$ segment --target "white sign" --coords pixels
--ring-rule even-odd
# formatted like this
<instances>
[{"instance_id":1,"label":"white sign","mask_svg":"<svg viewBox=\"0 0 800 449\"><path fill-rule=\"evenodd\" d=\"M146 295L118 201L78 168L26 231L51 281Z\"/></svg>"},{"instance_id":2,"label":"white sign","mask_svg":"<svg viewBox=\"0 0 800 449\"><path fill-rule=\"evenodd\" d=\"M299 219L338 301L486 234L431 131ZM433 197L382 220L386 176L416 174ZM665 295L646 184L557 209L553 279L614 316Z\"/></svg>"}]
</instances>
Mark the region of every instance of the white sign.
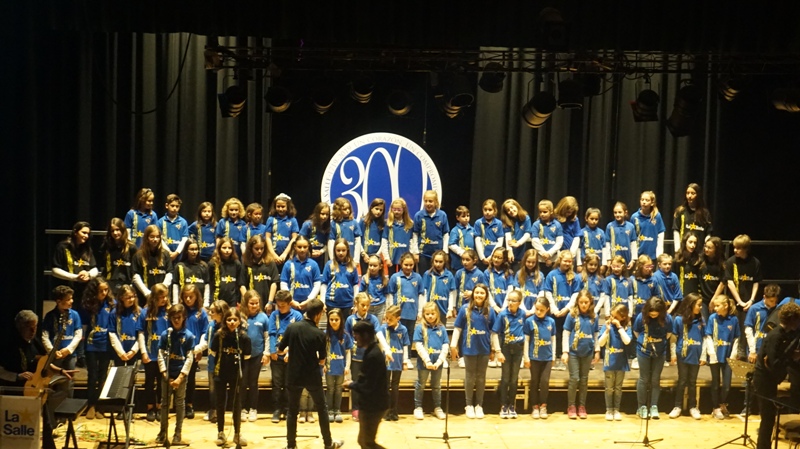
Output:
<instances>
[{"instance_id":1,"label":"white sign","mask_svg":"<svg viewBox=\"0 0 800 449\"><path fill-rule=\"evenodd\" d=\"M37 397L13 396L0 396L0 448L5 449L39 449L41 409L41 400Z\"/></svg>"}]
</instances>

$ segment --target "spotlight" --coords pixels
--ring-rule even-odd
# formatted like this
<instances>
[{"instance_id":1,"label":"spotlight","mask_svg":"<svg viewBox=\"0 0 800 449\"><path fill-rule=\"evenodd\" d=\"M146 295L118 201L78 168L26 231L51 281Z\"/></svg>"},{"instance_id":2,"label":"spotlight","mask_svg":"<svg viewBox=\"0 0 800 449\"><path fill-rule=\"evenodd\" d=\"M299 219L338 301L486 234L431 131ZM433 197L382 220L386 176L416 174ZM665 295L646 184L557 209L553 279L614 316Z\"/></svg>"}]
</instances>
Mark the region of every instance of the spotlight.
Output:
<instances>
[{"instance_id":1,"label":"spotlight","mask_svg":"<svg viewBox=\"0 0 800 449\"><path fill-rule=\"evenodd\" d=\"M651 89L645 89L638 94L636 101L631 101L630 104L635 122L647 122L658 121L658 113L659 95Z\"/></svg>"},{"instance_id":2,"label":"spotlight","mask_svg":"<svg viewBox=\"0 0 800 449\"><path fill-rule=\"evenodd\" d=\"M583 104L583 87L581 83L574 79L569 79L559 82L558 87L559 98L558 99L558 106L563 109L582 108Z\"/></svg>"},{"instance_id":3,"label":"spotlight","mask_svg":"<svg viewBox=\"0 0 800 449\"><path fill-rule=\"evenodd\" d=\"M597 73L579 73L575 75L575 78L582 86L583 97L595 96L599 95L601 92L603 76Z\"/></svg>"},{"instance_id":4,"label":"spotlight","mask_svg":"<svg viewBox=\"0 0 800 449\"><path fill-rule=\"evenodd\" d=\"M278 86L273 86L268 88L264 98L266 102L266 108L265 112L270 112L279 113L284 112L292 105L292 95L286 88Z\"/></svg>"},{"instance_id":5,"label":"spotlight","mask_svg":"<svg viewBox=\"0 0 800 449\"><path fill-rule=\"evenodd\" d=\"M330 89L326 88L321 88L315 92L312 96L312 100L313 106L315 111L321 115L326 113L331 107L335 101L335 95Z\"/></svg>"},{"instance_id":6,"label":"spotlight","mask_svg":"<svg viewBox=\"0 0 800 449\"><path fill-rule=\"evenodd\" d=\"M779 110L793 113L800 112L800 89L790 88L781 88L774 91L772 97L772 103L777 110Z\"/></svg>"},{"instance_id":7,"label":"spotlight","mask_svg":"<svg viewBox=\"0 0 800 449\"><path fill-rule=\"evenodd\" d=\"M360 74L350 83L350 97L357 102L361 104L365 104L369 103L374 88L374 84L372 80L368 75Z\"/></svg>"},{"instance_id":8,"label":"spotlight","mask_svg":"<svg viewBox=\"0 0 800 449\"><path fill-rule=\"evenodd\" d=\"M443 112L450 118L455 118L459 114L461 109L472 105L474 98L468 77L461 73L441 74L441 83L435 84L435 92L434 96ZM435 83L438 77L433 76L432 83Z\"/></svg>"},{"instance_id":9,"label":"spotlight","mask_svg":"<svg viewBox=\"0 0 800 449\"><path fill-rule=\"evenodd\" d=\"M387 95L386 102L387 107L391 114L398 116L403 116L409 113L413 107L411 97L408 92L404 90L397 89L392 91Z\"/></svg>"},{"instance_id":10,"label":"spotlight","mask_svg":"<svg viewBox=\"0 0 800 449\"><path fill-rule=\"evenodd\" d=\"M536 27L536 32L539 43L544 49L551 50L563 49L567 47L567 27L560 11L552 7L546 7L539 12Z\"/></svg>"},{"instance_id":11,"label":"spotlight","mask_svg":"<svg viewBox=\"0 0 800 449\"><path fill-rule=\"evenodd\" d=\"M491 93L497 93L503 90L504 79L505 77L504 67L502 64L495 62L490 62L484 67L484 71L479 81L479 86L485 91Z\"/></svg>"},{"instance_id":12,"label":"spotlight","mask_svg":"<svg viewBox=\"0 0 800 449\"><path fill-rule=\"evenodd\" d=\"M240 115L240 114L244 109L247 95L243 86L234 85L227 88L225 92L218 94L218 102L222 118L234 118Z\"/></svg>"},{"instance_id":13,"label":"spotlight","mask_svg":"<svg viewBox=\"0 0 800 449\"><path fill-rule=\"evenodd\" d=\"M742 78L738 77L732 77L725 79L721 79L718 90L721 97L729 102L733 101L736 97L746 85L746 81Z\"/></svg>"},{"instance_id":14,"label":"spotlight","mask_svg":"<svg viewBox=\"0 0 800 449\"><path fill-rule=\"evenodd\" d=\"M534 95L532 99L522 108L521 114L523 119L528 126L532 128L539 128L547 122L556 107L556 99L551 93L543 91Z\"/></svg>"},{"instance_id":15,"label":"spotlight","mask_svg":"<svg viewBox=\"0 0 800 449\"><path fill-rule=\"evenodd\" d=\"M667 127L674 137L682 137L691 134L696 122L696 118L701 112L702 92L700 88L694 85L690 84L681 88L678 92L675 99L673 110L667 122Z\"/></svg>"}]
</instances>

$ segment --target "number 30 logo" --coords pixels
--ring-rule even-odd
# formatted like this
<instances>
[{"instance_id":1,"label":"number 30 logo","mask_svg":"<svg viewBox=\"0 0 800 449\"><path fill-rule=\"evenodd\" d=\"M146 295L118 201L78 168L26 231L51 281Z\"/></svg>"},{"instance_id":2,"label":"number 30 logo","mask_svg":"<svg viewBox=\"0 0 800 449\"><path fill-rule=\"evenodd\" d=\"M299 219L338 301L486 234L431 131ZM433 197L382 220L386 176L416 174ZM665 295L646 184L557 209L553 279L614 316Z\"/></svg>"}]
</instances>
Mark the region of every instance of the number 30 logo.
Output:
<instances>
[{"instance_id":1,"label":"number 30 logo","mask_svg":"<svg viewBox=\"0 0 800 449\"><path fill-rule=\"evenodd\" d=\"M321 185L321 197L323 202L332 203L337 197L345 197L352 203L354 217L359 217L367 212L370 202L376 198L383 198L386 202L387 213L392 200L401 197L406 201L411 216L422 207L422 196L427 189L437 191L441 203L442 195L441 183L438 172L432 160L422 148L410 139L391 133L372 133L355 138L340 148L327 165Z\"/></svg>"}]
</instances>

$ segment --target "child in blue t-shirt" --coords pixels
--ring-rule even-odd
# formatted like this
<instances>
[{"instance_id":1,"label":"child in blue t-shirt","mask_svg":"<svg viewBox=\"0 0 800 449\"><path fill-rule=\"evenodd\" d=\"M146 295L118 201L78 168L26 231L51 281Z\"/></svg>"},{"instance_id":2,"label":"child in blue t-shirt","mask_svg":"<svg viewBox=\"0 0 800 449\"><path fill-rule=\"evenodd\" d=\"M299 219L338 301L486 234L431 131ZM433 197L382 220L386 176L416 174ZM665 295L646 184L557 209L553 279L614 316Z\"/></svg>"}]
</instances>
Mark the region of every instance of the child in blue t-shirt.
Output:
<instances>
[{"instance_id":1,"label":"child in blue t-shirt","mask_svg":"<svg viewBox=\"0 0 800 449\"><path fill-rule=\"evenodd\" d=\"M327 348L327 355L325 367L326 391L326 398L328 406L328 422L342 423L343 421L340 411L341 407L342 390L344 379L350 376L351 358L351 353L353 346L353 341L350 335L345 332L344 319L340 309L334 308L327 312L327 326L326 330Z\"/></svg>"},{"instance_id":2,"label":"child in blue t-shirt","mask_svg":"<svg viewBox=\"0 0 800 449\"><path fill-rule=\"evenodd\" d=\"M639 254L645 254L653 258L655 258L663 253L663 248L665 229L664 223L656 203L656 197L653 191L644 191L640 197L640 209L632 215L630 220L633 225L636 232L637 244L637 250Z\"/></svg>"},{"instance_id":3,"label":"child in blue t-shirt","mask_svg":"<svg viewBox=\"0 0 800 449\"><path fill-rule=\"evenodd\" d=\"M504 226L506 247L510 251L509 255L509 259L511 263L512 270L517 270L521 265L521 260L526 249L527 245L531 238L531 231L532 227L530 215L521 206L515 199L507 199L502 205L501 220Z\"/></svg>"},{"instance_id":4,"label":"child in blue t-shirt","mask_svg":"<svg viewBox=\"0 0 800 449\"><path fill-rule=\"evenodd\" d=\"M325 202L320 202L315 207L312 213L301 227L298 235L306 238L310 242L311 250L311 258L320 266L324 267L326 261L327 251L327 244L330 232L330 205Z\"/></svg>"},{"instance_id":5,"label":"child in blue t-shirt","mask_svg":"<svg viewBox=\"0 0 800 449\"><path fill-rule=\"evenodd\" d=\"M611 274L603 280L602 295L601 299L602 307L597 310L602 316L606 317L610 316L611 309L616 305L621 303L626 305L629 311L634 310L633 301L633 287L632 282L627 275L627 267L624 259L620 256L615 256L610 263L611 270Z\"/></svg>"},{"instance_id":6,"label":"child in blue t-shirt","mask_svg":"<svg viewBox=\"0 0 800 449\"><path fill-rule=\"evenodd\" d=\"M414 267L414 261L412 254L406 253L400 260L401 271L392 275L389 281L387 291L387 302L389 306L394 305L398 305L401 310L400 322L408 329L409 327L413 329L416 322L421 315L421 308L424 304L425 298L423 284L421 276L417 273L413 271Z\"/></svg>"},{"instance_id":7,"label":"child in blue t-shirt","mask_svg":"<svg viewBox=\"0 0 800 449\"><path fill-rule=\"evenodd\" d=\"M445 419L445 414L441 406L441 378L443 370L448 368L446 357L449 351L449 342L446 328L442 323L439 307L433 302L427 302L423 308L423 319L415 328L412 341L418 353L417 366L418 375L415 383L414 402L414 417L420 420L425 418L422 406L424 388L429 377L434 405L434 415L439 419Z\"/></svg>"},{"instance_id":8,"label":"child in blue t-shirt","mask_svg":"<svg viewBox=\"0 0 800 449\"><path fill-rule=\"evenodd\" d=\"M327 308L339 308L346 319L352 311L354 297L359 291L359 278L357 266L357 262L350 256L348 243L340 237L335 243L333 259L327 262L321 277L322 296Z\"/></svg>"},{"instance_id":9,"label":"child in blue t-shirt","mask_svg":"<svg viewBox=\"0 0 800 449\"><path fill-rule=\"evenodd\" d=\"M304 309L307 301L312 298L316 298L319 292L321 283L321 276L319 267L314 260L309 257L310 247L309 241L304 237L300 236L295 239L293 246L293 257L285 263L281 271L280 282L280 289L288 291L292 299L292 307L300 309Z\"/></svg>"},{"instance_id":10,"label":"child in blue t-shirt","mask_svg":"<svg viewBox=\"0 0 800 449\"><path fill-rule=\"evenodd\" d=\"M278 351L278 347L288 326L295 322L302 321L303 317L302 313L292 307L293 297L288 290L282 289L275 294L275 309L269 317L268 329L269 339L269 352L271 360L272 385L273 413L271 421L278 424L282 417L286 415L288 408L288 392L286 385L287 362L285 360L286 351Z\"/></svg>"},{"instance_id":11,"label":"child in blue t-shirt","mask_svg":"<svg viewBox=\"0 0 800 449\"><path fill-rule=\"evenodd\" d=\"M411 244L413 233L413 222L409 214L406 202L402 198L398 198L391 202L386 222L381 238L381 247L380 251L384 260L389 267L389 273L394 273L400 271L399 265L401 256L406 253L411 251Z\"/></svg>"},{"instance_id":12,"label":"child in blue t-shirt","mask_svg":"<svg viewBox=\"0 0 800 449\"><path fill-rule=\"evenodd\" d=\"M579 253L578 266L580 266L587 255L594 254L601 257L601 265L607 265L609 257L604 251L606 246L605 233L598 225L601 218L601 211L597 208L587 208L585 215L585 219L586 225L581 230L578 236L580 240L579 245Z\"/></svg>"},{"instance_id":13,"label":"child in blue t-shirt","mask_svg":"<svg viewBox=\"0 0 800 449\"><path fill-rule=\"evenodd\" d=\"M141 246L144 230L150 225L155 225L159 219L153 209L155 196L152 190L148 188L142 188L137 193L133 205L124 218L125 227L129 230L129 237L137 248Z\"/></svg>"},{"instance_id":14,"label":"child in blue t-shirt","mask_svg":"<svg viewBox=\"0 0 800 449\"><path fill-rule=\"evenodd\" d=\"M491 266L490 260L495 248L499 247L504 249L504 234L502 222L497 217L497 202L493 199L488 199L483 202L482 208L483 216L476 221L473 227L475 236L475 245L480 261L481 268L485 269Z\"/></svg>"},{"instance_id":15,"label":"child in blue t-shirt","mask_svg":"<svg viewBox=\"0 0 800 449\"><path fill-rule=\"evenodd\" d=\"M556 335L555 337L556 327L555 320L549 315L550 309L548 299L539 296L532 307L533 315L526 319L524 327L525 340L523 355L524 366L530 369L530 390L532 409L531 415L533 419L548 419L547 403L549 392L549 383L552 366L555 357Z\"/></svg>"},{"instance_id":16,"label":"child in blue t-shirt","mask_svg":"<svg viewBox=\"0 0 800 449\"><path fill-rule=\"evenodd\" d=\"M367 272L369 257L373 255L379 255L381 251L382 240L384 232L386 226L385 213L386 204L384 199L380 198L374 198L370 204L370 208L359 221L359 225L361 229L363 245L361 257L357 262L361 268L360 272Z\"/></svg>"},{"instance_id":17,"label":"child in blue t-shirt","mask_svg":"<svg viewBox=\"0 0 800 449\"><path fill-rule=\"evenodd\" d=\"M503 308L497 317L492 330L493 346L497 355L497 361L502 364L501 380L499 386L501 407L500 418L517 419L517 414L515 406L520 366L523 358L525 312L521 307L522 295L517 289L507 294L507 307Z\"/></svg>"},{"instance_id":18,"label":"child in blue t-shirt","mask_svg":"<svg viewBox=\"0 0 800 449\"><path fill-rule=\"evenodd\" d=\"M450 268L454 272L464 267L460 259L466 250L470 249L474 250L476 249L474 228L470 224L470 210L465 206L458 206L455 213L456 219L456 224L451 230L449 236L448 247L451 260Z\"/></svg>"},{"instance_id":19,"label":"child in blue t-shirt","mask_svg":"<svg viewBox=\"0 0 800 449\"><path fill-rule=\"evenodd\" d=\"M418 265L419 272L426 272L430 267L432 254L437 250L448 252L449 236L450 229L447 214L440 209L438 194L435 190L428 190L423 195L423 209L417 212L414 217L411 251Z\"/></svg>"},{"instance_id":20,"label":"child in blue t-shirt","mask_svg":"<svg viewBox=\"0 0 800 449\"><path fill-rule=\"evenodd\" d=\"M144 394L144 401L147 405L147 420L151 422L155 421L158 404L161 403L161 391L158 387L159 370L158 363L158 349L159 339L162 334L169 326L166 311L168 304L168 287L162 284L155 284L152 288L145 307L140 315L137 331L139 346L145 371Z\"/></svg>"},{"instance_id":21,"label":"child in blue t-shirt","mask_svg":"<svg viewBox=\"0 0 800 449\"><path fill-rule=\"evenodd\" d=\"M354 342L353 333L353 326L359 321L365 320L371 324L376 331L376 336L385 352L389 350L385 346L385 340L382 333L377 333L380 324L376 317L370 313L370 298L366 292L360 292L355 298L355 313L351 314L345 321L345 331ZM351 371L351 378L358 378L361 372L365 348L355 346L351 358L352 359L350 367ZM359 408L360 396L356 391L351 391L351 413L353 421L358 422L359 416L358 412Z\"/></svg>"},{"instance_id":22,"label":"child in blue t-shirt","mask_svg":"<svg viewBox=\"0 0 800 449\"><path fill-rule=\"evenodd\" d=\"M464 252L461 257L463 268L459 269L455 274L455 280L457 284L457 295L456 304L449 310L448 315L452 317L456 316L457 311L471 300L471 293L475 285L480 284L487 284L484 273L476 266L478 261L478 255L475 250L469 249Z\"/></svg>"},{"instance_id":23,"label":"child in blue t-shirt","mask_svg":"<svg viewBox=\"0 0 800 449\"><path fill-rule=\"evenodd\" d=\"M454 325L451 349L451 359L457 360L460 352L464 355L465 372L466 416L471 419L484 419L483 404L486 374L489 360L494 358L495 354L491 348L491 339L490 334L496 319L496 314L490 306L490 293L487 285L482 283L474 286L470 296L469 302L459 309ZM463 332L464 340L461 345L463 351L459 351L459 339Z\"/></svg>"},{"instance_id":24,"label":"child in blue t-shirt","mask_svg":"<svg viewBox=\"0 0 800 449\"><path fill-rule=\"evenodd\" d=\"M688 397L687 402L692 418L698 420L702 417L697 407L696 388L696 381L700 366L705 364L705 358L703 354L703 344L705 328L705 322L702 316L703 299L698 293L689 293L680 306L678 314L675 318L673 334L677 337L673 357L677 361L678 371L678 382L675 394L675 404L668 416L673 419L681 416L684 393L684 389L687 389Z\"/></svg>"},{"instance_id":25,"label":"child in blue t-shirt","mask_svg":"<svg viewBox=\"0 0 800 449\"><path fill-rule=\"evenodd\" d=\"M244 242L241 249L243 255L246 250L246 246L252 237L260 236L265 238L267 229L263 221L263 206L259 203L255 202L249 204L246 209L245 212L244 220L246 224L244 231Z\"/></svg>"},{"instance_id":26,"label":"child in blue t-shirt","mask_svg":"<svg viewBox=\"0 0 800 449\"><path fill-rule=\"evenodd\" d=\"M538 257L535 249L530 249L525 252L520 260L520 267L515 276L509 280L511 287L520 291L522 295L522 302L521 307L526 311L526 315L530 316L534 314L534 305L538 298L545 278L538 268Z\"/></svg>"},{"instance_id":27,"label":"child in blue t-shirt","mask_svg":"<svg viewBox=\"0 0 800 449\"><path fill-rule=\"evenodd\" d=\"M129 284L122 284L117 291L117 303L115 313L109 326L109 338L111 347L113 348L115 357L114 362L115 366L120 366L133 365L136 361L139 350L136 327L137 329L140 312L136 298L136 293L133 287Z\"/></svg>"},{"instance_id":28,"label":"child in blue t-shirt","mask_svg":"<svg viewBox=\"0 0 800 449\"><path fill-rule=\"evenodd\" d=\"M328 242L328 256L330 260L334 259L334 246L337 239L342 238L346 240L348 244L352 258L357 261L361 259L362 245L362 234L360 224L353 218L351 202L345 198L341 197L335 200L333 204L333 210L331 216L331 227Z\"/></svg>"},{"instance_id":29,"label":"child in blue t-shirt","mask_svg":"<svg viewBox=\"0 0 800 449\"><path fill-rule=\"evenodd\" d=\"M609 421L622 419L620 409L622 390L625 374L629 369L627 354L627 347L632 339L632 332L630 326L629 311L627 303L619 302L609 309L611 319L607 320L603 331L598 340L598 347L604 348L605 352L603 362L603 366L605 381L605 396L606 412L605 419Z\"/></svg>"},{"instance_id":30,"label":"child in blue t-shirt","mask_svg":"<svg viewBox=\"0 0 800 449\"><path fill-rule=\"evenodd\" d=\"M709 318L705 331L705 348L712 374L711 391L713 411L712 416L717 419L724 419L730 416L727 407L727 398L731 383L731 368L727 360L731 356L740 336L735 304L732 299L724 295L719 295L712 299L712 305L715 311Z\"/></svg>"},{"instance_id":31,"label":"child in blue t-shirt","mask_svg":"<svg viewBox=\"0 0 800 449\"><path fill-rule=\"evenodd\" d=\"M227 237L231 239L238 258L241 258L242 253L241 244L246 243L245 236L245 229L247 225L241 218L245 211L243 203L238 198L232 197L224 203L221 213L222 218L218 221L215 233L217 248L220 244L222 238Z\"/></svg>"},{"instance_id":32,"label":"child in blue t-shirt","mask_svg":"<svg viewBox=\"0 0 800 449\"><path fill-rule=\"evenodd\" d=\"M570 376L568 386L568 418L573 419L579 418L586 419L587 415L585 407L588 390L588 376L591 365L599 361L599 347L595 348L599 331L598 320L594 312L594 300L588 290L583 290L578 293L575 303L566 318L563 330L562 347L562 362L568 365Z\"/></svg>"},{"instance_id":33,"label":"child in blue t-shirt","mask_svg":"<svg viewBox=\"0 0 800 449\"><path fill-rule=\"evenodd\" d=\"M203 306L200 291L196 285L192 284L186 284L179 294L180 302L184 307L187 315L185 325L187 330L195 336L194 359L187 378L186 391L186 415L187 419L193 419L195 414L193 406L196 387L196 372L199 360L204 349L201 342L202 337L207 331L209 323L208 316Z\"/></svg>"},{"instance_id":34,"label":"child in blue t-shirt","mask_svg":"<svg viewBox=\"0 0 800 449\"><path fill-rule=\"evenodd\" d=\"M383 271L383 262L378 256L374 255L369 258L367 273L361 278L361 289L369 295L370 301L369 313L376 316L380 323L384 318L385 312L387 306L386 300L389 278Z\"/></svg>"},{"instance_id":35,"label":"child in blue t-shirt","mask_svg":"<svg viewBox=\"0 0 800 449\"><path fill-rule=\"evenodd\" d=\"M589 291L596 302L594 306L596 315L605 317L609 315L600 314L609 312L603 309L606 299L603 295L603 291L606 280L600 273L601 258L595 254L589 254L584 262L583 268L580 272L583 288Z\"/></svg>"},{"instance_id":36,"label":"child in blue t-shirt","mask_svg":"<svg viewBox=\"0 0 800 449\"><path fill-rule=\"evenodd\" d=\"M665 301L668 307L668 313L671 315L683 298L683 294L680 285L680 281L675 273L671 272L672 264L672 256L665 253L658 256L658 270L654 272L652 278L655 288L654 293Z\"/></svg>"},{"instance_id":37,"label":"child in blue t-shirt","mask_svg":"<svg viewBox=\"0 0 800 449\"><path fill-rule=\"evenodd\" d=\"M554 263L557 268L549 272L545 278L542 289L544 296L550 303L551 312L555 318L556 325L557 351L561 351L564 326L567 315L577 299L577 295L583 288L581 276L577 275L573 269L573 256L567 249L560 252ZM554 370L566 370L566 366L562 361L560 352L556 358L557 362Z\"/></svg>"},{"instance_id":38,"label":"child in blue t-shirt","mask_svg":"<svg viewBox=\"0 0 800 449\"><path fill-rule=\"evenodd\" d=\"M185 327L186 315L186 308L181 304L175 304L169 308L167 315L171 327L161 333L158 343L158 365L160 373L161 396L160 431L155 440L157 444L166 444L168 420L171 397L174 393L174 405L176 413L176 421L172 444L180 444L182 440L182 426L185 415L185 396L187 384L186 380L193 365L195 336Z\"/></svg>"},{"instance_id":39,"label":"child in blue t-shirt","mask_svg":"<svg viewBox=\"0 0 800 449\"><path fill-rule=\"evenodd\" d=\"M423 278L423 286L425 293L425 302L435 304L439 310L441 322L446 323L448 310L455 307L456 295L456 282L452 273L446 269L447 256L441 249L433 254L431 269L425 272Z\"/></svg>"},{"instance_id":40,"label":"child in blue t-shirt","mask_svg":"<svg viewBox=\"0 0 800 449\"><path fill-rule=\"evenodd\" d=\"M385 316L385 323L379 327L378 332L383 335L388 345L389 352L386 353L387 367L387 373L389 377L390 397L390 405L385 417L386 421L398 421L399 417L397 413L397 405L399 397L399 386L401 375L403 370L408 369L411 364L409 357L409 349L410 341L406 327L400 322L401 312L401 306L394 305L387 308Z\"/></svg>"},{"instance_id":41,"label":"child in blue t-shirt","mask_svg":"<svg viewBox=\"0 0 800 449\"><path fill-rule=\"evenodd\" d=\"M484 275L491 292L492 298L492 306L497 314L506 306L506 295L510 288L510 279L513 273L511 272L510 265L507 258L507 250L502 247L496 247L490 258L489 267L484 271Z\"/></svg>"},{"instance_id":42,"label":"child in blue t-shirt","mask_svg":"<svg viewBox=\"0 0 800 449\"><path fill-rule=\"evenodd\" d=\"M172 260L175 261L181 253L189 237L189 226L187 221L179 214L182 202L180 198L177 194L171 194L167 196L165 205L166 213L162 218L158 220L157 224L161 230L163 248L168 251Z\"/></svg>"},{"instance_id":43,"label":"child in blue t-shirt","mask_svg":"<svg viewBox=\"0 0 800 449\"><path fill-rule=\"evenodd\" d=\"M629 269L633 269L634 262L638 257L636 234L633 224L628 221L628 210L626 205L621 202L617 202L613 209L614 220L607 224L605 233L606 249L604 255L608 255L606 261L618 254L624 258Z\"/></svg>"},{"instance_id":44,"label":"child in blue t-shirt","mask_svg":"<svg viewBox=\"0 0 800 449\"><path fill-rule=\"evenodd\" d=\"M661 298L654 296L647 301L641 313L635 319L633 329L637 342L636 350L639 369L639 377L637 381L637 388L638 414L641 419L645 419L649 416L654 419L659 419L658 402L660 394L660 380L666 358L667 346L674 328L672 318L667 312L667 305ZM650 392L649 399L647 392L649 384Z\"/></svg>"},{"instance_id":45,"label":"child in blue t-shirt","mask_svg":"<svg viewBox=\"0 0 800 449\"><path fill-rule=\"evenodd\" d=\"M553 203L549 200L541 200L538 205L539 219L534 222L532 226L532 245L539 255L539 261L544 272L549 272L553 267L556 256L562 248L564 238L561 224L555 219Z\"/></svg>"},{"instance_id":46,"label":"child in blue t-shirt","mask_svg":"<svg viewBox=\"0 0 800 449\"><path fill-rule=\"evenodd\" d=\"M214 254L216 247L216 230L217 222L213 204L209 202L204 202L199 205L195 222L189 226L189 235L197 241L200 248L200 259L205 262L208 262Z\"/></svg>"},{"instance_id":47,"label":"child in blue t-shirt","mask_svg":"<svg viewBox=\"0 0 800 449\"><path fill-rule=\"evenodd\" d=\"M247 321L247 333L251 343L251 357L245 360L243 366L243 376L241 392L244 399L242 403L242 421L246 420L252 422L257 421L258 391L258 380L261 368L269 363L270 355L268 347L269 339L269 321L267 316L262 310L262 298L256 290L248 290L243 297L243 303L246 311Z\"/></svg>"},{"instance_id":48,"label":"child in blue t-shirt","mask_svg":"<svg viewBox=\"0 0 800 449\"><path fill-rule=\"evenodd\" d=\"M289 257L289 253L291 248L291 243L297 236L299 232L299 228L296 218L296 209L291 199L288 195L281 193L275 197L269 211L269 216L265 224L266 231L267 249L280 268Z\"/></svg>"}]
</instances>

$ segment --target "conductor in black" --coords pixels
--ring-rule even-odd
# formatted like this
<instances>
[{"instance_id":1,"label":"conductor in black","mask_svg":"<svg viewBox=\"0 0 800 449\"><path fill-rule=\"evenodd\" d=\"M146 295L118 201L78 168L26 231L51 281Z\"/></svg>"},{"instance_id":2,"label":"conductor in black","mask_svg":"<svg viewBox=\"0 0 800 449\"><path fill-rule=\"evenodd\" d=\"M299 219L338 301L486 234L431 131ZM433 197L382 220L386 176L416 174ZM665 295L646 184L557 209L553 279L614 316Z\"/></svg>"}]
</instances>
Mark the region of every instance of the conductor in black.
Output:
<instances>
[{"instance_id":1,"label":"conductor in black","mask_svg":"<svg viewBox=\"0 0 800 449\"><path fill-rule=\"evenodd\" d=\"M316 405L319 418L318 421L326 449L337 449L345 443L341 440L332 440L329 421L327 419L327 410L322 383L322 368L327 356L326 338L324 332L317 327L324 310L324 304L318 299L313 299L307 303L305 315L305 319L291 324L287 327L278 349L282 351L288 347L287 375L288 403L287 426L287 449L296 449L297 423L297 418L302 390L306 388Z\"/></svg>"},{"instance_id":2,"label":"conductor in black","mask_svg":"<svg viewBox=\"0 0 800 449\"><path fill-rule=\"evenodd\" d=\"M776 414L776 405L768 399L777 399L777 386L787 377L787 369L791 367L800 367L800 349L798 349L798 338L800 326L800 305L789 303L781 308L779 315L779 325L769 332L765 338L758 354L754 376L754 387L758 396L761 412L761 422L759 427L757 445L757 449L770 449Z\"/></svg>"}]
</instances>

